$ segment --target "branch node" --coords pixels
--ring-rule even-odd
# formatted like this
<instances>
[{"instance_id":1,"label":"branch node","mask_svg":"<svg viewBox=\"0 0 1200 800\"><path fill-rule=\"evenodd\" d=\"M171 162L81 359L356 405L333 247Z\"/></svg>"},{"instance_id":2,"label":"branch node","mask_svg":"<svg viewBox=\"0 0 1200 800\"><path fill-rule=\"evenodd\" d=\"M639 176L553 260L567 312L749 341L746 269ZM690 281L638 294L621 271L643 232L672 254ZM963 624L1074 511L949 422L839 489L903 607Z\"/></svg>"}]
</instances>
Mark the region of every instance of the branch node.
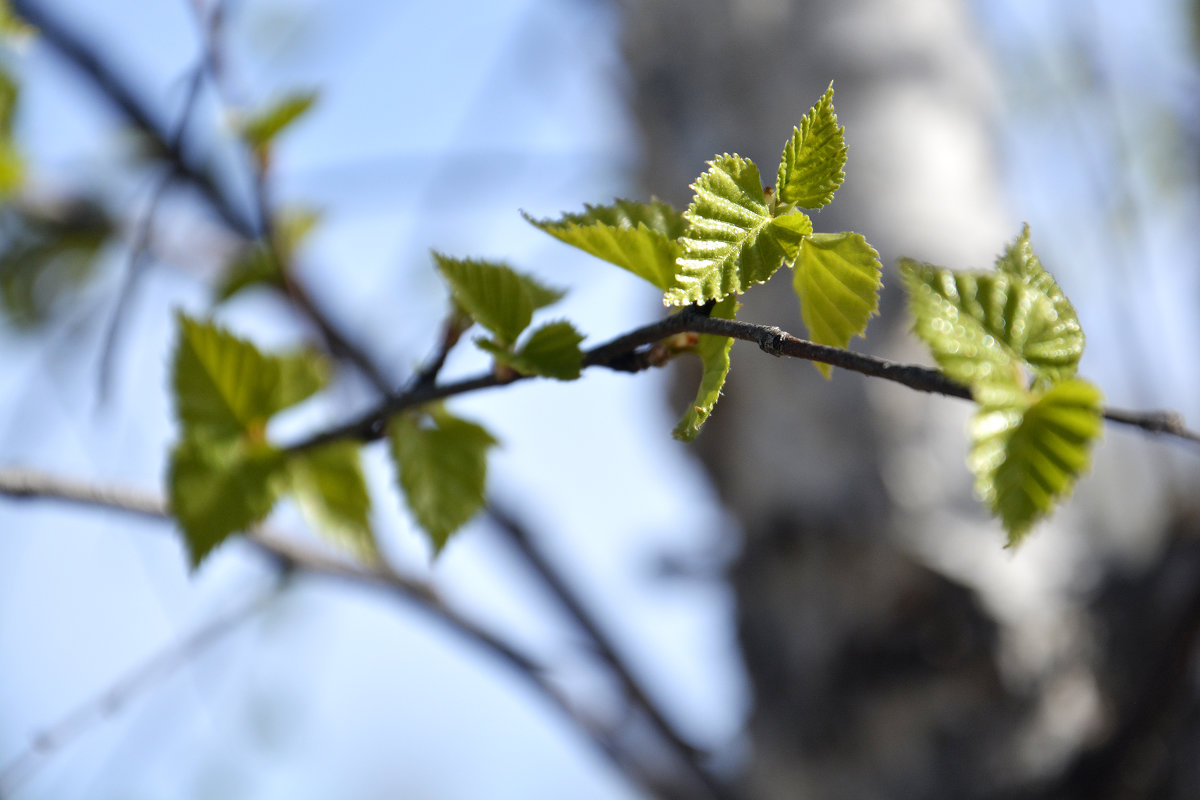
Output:
<instances>
[{"instance_id":1,"label":"branch node","mask_svg":"<svg viewBox=\"0 0 1200 800\"><path fill-rule=\"evenodd\" d=\"M781 329L774 326L762 328L759 332L758 344L761 350L768 354L778 358L784 356L784 346L789 335Z\"/></svg>"}]
</instances>

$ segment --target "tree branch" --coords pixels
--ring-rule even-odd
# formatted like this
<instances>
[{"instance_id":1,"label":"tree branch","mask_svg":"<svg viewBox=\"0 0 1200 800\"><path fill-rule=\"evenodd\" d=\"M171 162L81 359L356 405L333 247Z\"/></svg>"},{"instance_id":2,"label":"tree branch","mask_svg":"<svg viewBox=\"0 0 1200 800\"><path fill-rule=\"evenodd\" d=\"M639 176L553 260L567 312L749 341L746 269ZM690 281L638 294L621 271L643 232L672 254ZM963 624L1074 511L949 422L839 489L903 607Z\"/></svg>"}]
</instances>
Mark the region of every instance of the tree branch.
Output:
<instances>
[{"instance_id":1,"label":"tree branch","mask_svg":"<svg viewBox=\"0 0 1200 800\"><path fill-rule=\"evenodd\" d=\"M687 307L661 320L638 328L585 352L583 362L584 367L605 367L619 371L638 372L664 363L651 346L666 337L685 332L726 336L756 344L768 354L824 363L864 375L894 382L918 391L971 400L970 390L948 378L937 370L915 365L905 365L839 348L813 343L771 326L709 317L694 307ZM506 372L484 374L453 382L430 386L417 385L413 389L390 398L353 420L317 433L286 448L293 453L344 439L372 441L385 436L387 420L396 413L438 400L524 380L527 376ZM1200 434L1187 428L1178 413L1169 411L1135 412L1117 409L1105 409L1103 415L1109 422L1135 427L1150 433L1200 443Z\"/></svg>"},{"instance_id":2,"label":"tree branch","mask_svg":"<svg viewBox=\"0 0 1200 800\"><path fill-rule=\"evenodd\" d=\"M342 581L356 587L373 589L395 599L411 604L439 621L448 629L512 668L606 756L620 772L653 795L660 795L662 791L657 779L638 762L624 754L601 724L578 709L550 679L545 667L447 605L430 584L403 575L386 565L367 566L349 563L272 533L256 532L243 537L259 554L282 569L315 577ZM26 470L0 469L0 495L19 500L49 500L91 508L100 508L143 517L169 521L173 519L163 500L154 496L121 488L101 487Z\"/></svg>"}]
</instances>

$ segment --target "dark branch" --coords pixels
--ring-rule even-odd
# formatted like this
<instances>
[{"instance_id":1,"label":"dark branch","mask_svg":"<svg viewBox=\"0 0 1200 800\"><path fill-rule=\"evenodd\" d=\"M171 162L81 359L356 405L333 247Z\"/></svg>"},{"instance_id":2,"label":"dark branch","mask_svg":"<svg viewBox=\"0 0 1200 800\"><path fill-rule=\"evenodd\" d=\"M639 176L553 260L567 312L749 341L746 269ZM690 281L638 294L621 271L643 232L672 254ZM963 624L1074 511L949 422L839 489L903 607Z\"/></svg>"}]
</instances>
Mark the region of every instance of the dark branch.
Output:
<instances>
[{"instance_id":1,"label":"dark branch","mask_svg":"<svg viewBox=\"0 0 1200 800\"><path fill-rule=\"evenodd\" d=\"M768 354L824 363L867 376L895 382L918 391L971 400L971 391L936 370L920 366L899 364L882 359L800 339L776 327L710 317L690 306L657 322L639 328L585 352L583 361L584 367L604 367L621 371L636 372L665 363L652 345L663 339L681 333L714 334L755 343ZM509 384L530 377L511 373L489 373L458 381L434 386L419 386L391 398L353 420L313 435L289 447L289 451L298 452L342 439L373 441L385 435L387 420L396 413L449 397ZM1162 411L1139 413L1107 408L1103 416L1111 422L1136 427L1153 434L1164 435L1200 443L1200 434L1185 427L1178 413Z\"/></svg>"}]
</instances>

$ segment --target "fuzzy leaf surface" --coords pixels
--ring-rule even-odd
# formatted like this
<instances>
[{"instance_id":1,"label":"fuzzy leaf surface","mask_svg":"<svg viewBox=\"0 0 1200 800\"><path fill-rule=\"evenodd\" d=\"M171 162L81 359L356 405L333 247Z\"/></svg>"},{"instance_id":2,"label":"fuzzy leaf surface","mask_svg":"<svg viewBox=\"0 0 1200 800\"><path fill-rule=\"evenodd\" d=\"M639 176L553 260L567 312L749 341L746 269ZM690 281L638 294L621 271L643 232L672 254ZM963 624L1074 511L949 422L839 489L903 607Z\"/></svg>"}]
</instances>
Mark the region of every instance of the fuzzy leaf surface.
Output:
<instances>
[{"instance_id":1,"label":"fuzzy leaf surface","mask_svg":"<svg viewBox=\"0 0 1200 800\"><path fill-rule=\"evenodd\" d=\"M229 537L261 521L269 514L279 495L283 478L284 461L281 452L264 444L254 445L235 439L220 441L204 438L185 437L172 451L168 479L171 509L183 530L191 567L196 568L211 551Z\"/></svg>"},{"instance_id":2,"label":"fuzzy leaf surface","mask_svg":"<svg viewBox=\"0 0 1200 800\"><path fill-rule=\"evenodd\" d=\"M265 356L254 345L209 322L201 322L179 314L180 338L174 355L173 384L178 416L186 431L214 438L234 438L253 429L261 429L270 416L309 397L323 387L327 379L327 370L323 361L311 354Z\"/></svg>"},{"instance_id":3,"label":"fuzzy leaf surface","mask_svg":"<svg viewBox=\"0 0 1200 800\"><path fill-rule=\"evenodd\" d=\"M789 206L816 209L828 204L845 179L844 168L847 157L847 149L844 139L844 127L839 126L833 103L833 88L832 84L803 119L784 148L777 176L777 195L780 202Z\"/></svg>"},{"instance_id":4,"label":"fuzzy leaf surface","mask_svg":"<svg viewBox=\"0 0 1200 800\"><path fill-rule=\"evenodd\" d=\"M752 285L768 280L796 250L803 235L799 231L804 222L800 218L777 223L765 199L759 170L751 160L727 154L715 158L693 185L694 199L684 215L689 227L680 242L683 251L677 262L674 280L663 301L670 306L704 302L743 292Z\"/></svg>"},{"instance_id":5,"label":"fuzzy leaf surface","mask_svg":"<svg viewBox=\"0 0 1200 800\"><path fill-rule=\"evenodd\" d=\"M877 312L879 291L881 287L881 267L878 254L859 233L846 232L833 234L814 234L802 240L794 266L793 286L800 303L801 316L813 342L845 349L852 337L864 335L869 319ZM831 376L832 366L813 362L826 378Z\"/></svg>"},{"instance_id":6,"label":"fuzzy leaf surface","mask_svg":"<svg viewBox=\"0 0 1200 800\"><path fill-rule=\"evenodd\" d=\"M450 288L454 301L469 317L494 333L502 345L512 345L529 325L534 311L562 299L563 292L545 286L532 277L520 273L501 263L475 260L453 259L434 252L437 266Z\"/></svg>"},{"instance_id":7,"label":"fuzzy leaf surface","mask_svg":"<svg viewBox=\"0 0 1200 800\"><path fill-rule=\"evenodd\" d=\"M1029 225L1024 225L1022 232L996 261L997 272L1014 277L1036 292L1045 295L1051 302L1057 315L1057 322L1065 342L1068 356L1056 364L1046 364L1040 373L1048 383L1072 377L1076 374L1079 360L1085 345L1085 337L1074 308L1053 277L1043 266L1031 247Z\"/></svg>"},{"instance_id":8,"label":"fuzzy leaf surface","mask_svg":"<svg viewBox=\"0 0 1200 800\"><path fill-rule=\"evenodd\" d=\"M338 546L367 562L378 561L378 552L370 521L370 497L361 464L357 443L341 441L289 456L287 466L291 489L302 512L316 531Z\"/></svg>"},{"instance_id":9,"label":"fuzzy leaf surface","mask_svg":"<svg viewBox=\"0 0 1200 800\"><path fill-rule=\"evenodd\" d=\"M453 533L474 516L484 504L488 450L498 443L482 426L453 416L441 409L435 409L426 420L417 414L403 414L393 419L389 427L389 440L401 490L417 522L430 538L435 554L441 551Z\"/></svg>"},{"instance_id":10,"label":"fuzzy leaf surface","mask_svg":"<svg viewBox=\"0 0 1200 800\"><path fill-rule=\"evenodd\" d=\"M730 368L730 353L733 343L733 338L701 333L696 346L696 353L701 359L703 371L700 385L695 400L673 431L674 438L683 441L692 441L698 434L703 424L711 414L718 400ZM712 310L710 316L723 319L734 319L738 305L737 298L730 296L718 303Z\"/></svg>"},{"instance_id":11,"label":"fuzzy leaf surface","mask_svg":"<svg viewBox=\"0 0 1200 800\"><path fill-rule=\"evenodd\" d=\"M1008 534L1008 546L1020 545L1034 522L1051 511L1057 502L1070 493L1078 477L1088 468L1092 444L1100 437L1103 419L1102 398L1098 389L1086 381L1070 378L1037 395L1003 383L978 386L975 391L980 408L970 424L971 446L968 463L975 476L977 493L1000 518Z\"/></svg>"},{"instance_id":12,"label":"fuzzy leaf surface","mask_svg":"<svg viewBox=\"0 0 1200 800\"><path fill-rule=\"evenodd\" d=\"M670 287L681 250L676 240L686 232L686 222L678 211L668 204L658 201L639 203L627 200L617 200L614 204L606 206L585 205L585 212L581 214L565 214L558 220L538 220L524 214L527 221L558 239L629 271L664 291Z\"/></svg>"},{"instance_id":13,"label":"fuzzy leaf surface","mask_svg":"<svg viewBox=\"0 0 1200 800\"><path fill-rule=\"evenodd\" d=\"M1083 349L1083 336L1074 317L1063 319L1046 290L1006 272L988 273L955 272L908 260L901 260L901 276L908 291L915 331L927 344L947 376L967 386L999 381L1021 386L1026 382L1022 372L1027 368L1033 372L1034 388L1043 388L1066 374L1073 374Z\"/></svg>"}]
</instances>

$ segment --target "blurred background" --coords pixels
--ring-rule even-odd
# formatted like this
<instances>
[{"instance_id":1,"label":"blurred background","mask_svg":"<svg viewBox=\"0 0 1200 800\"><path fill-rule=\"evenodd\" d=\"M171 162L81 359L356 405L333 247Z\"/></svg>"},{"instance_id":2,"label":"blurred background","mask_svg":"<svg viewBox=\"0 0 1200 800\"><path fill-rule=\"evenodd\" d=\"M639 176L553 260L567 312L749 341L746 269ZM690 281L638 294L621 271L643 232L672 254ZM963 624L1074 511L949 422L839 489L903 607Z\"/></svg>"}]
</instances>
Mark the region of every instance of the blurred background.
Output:
<instances>
[{"instance_id":1,"label":"blurred background","mask_svg":"<svg viewBox=\"0 0 1200 800\"><path fill-rule=\"evenodd\" d=\"M377 537L396 570L431 583L449 605L530 657L575 713L564 716L515 668L412 605L300 574L286 580L242 543L227 543L193 575L170 524L52 503L0 502L0 796L16 798L592 797L857 798L1190 798L1200 794L1196 650L1200 633L1199 463L1195 449L1110 427L1074 497L1015 554L971 493L964 431L969 405L838 372L826 383L809 364L772 359L739 342L723 400L694 446L668 435L698 376L688 363L634 376L590 371L577 383L528 382L452 401L453 411L484 422L504 444L490 459L489 490L599 626L650 702L637 702L585 628L495 518L480 516L434 561L399 500L382 446L365 448ZM901 254L955 268L985 268L1028 222L1036 250L1074 302L1089 338L1082 369L1118 408L1172 409L1198 420L1198 11L1196 3L704 0L411 3L256 0L15 2L61 26L12 38L2 58L16 102L0 155L0 468L37 470L93 483L159 492L175 426L167 386L176 308L206 315L255 215L254 166L236 139L237 120L292 90L318 90L316 107L279 139L265 174L269 206L279 215L319 214L295 255L295 275L327 317L401 385L434 349L447 302L428 252L502 259L570 292L556 311L599 343L662 314L655 290L524 223L620 196L687 204L691 183L715 153L738 152L771 169L792 127L832 80L849 147L846 184L815 227L863 232L885 262L881 313L855 347L902 362L928 362L906 319L893 264ZM258 287L212 310L222 323L268 348L321 342L320 332L289 298ZM280 439L346 419L375 400L372 384L347 366L329 392L281 420ZM749 294L741 318L803 333L793 293L773 284ZM234 622L115 701L108 691L210 623ZM215 180L232 222L168 162L171 148ZM486 369L487 359L461 346L445 367L450 379ZM302 518L284 504L271 525L308 541ZM150 114L131 125L128 100Z\"/></svg>"}]
</instances>

